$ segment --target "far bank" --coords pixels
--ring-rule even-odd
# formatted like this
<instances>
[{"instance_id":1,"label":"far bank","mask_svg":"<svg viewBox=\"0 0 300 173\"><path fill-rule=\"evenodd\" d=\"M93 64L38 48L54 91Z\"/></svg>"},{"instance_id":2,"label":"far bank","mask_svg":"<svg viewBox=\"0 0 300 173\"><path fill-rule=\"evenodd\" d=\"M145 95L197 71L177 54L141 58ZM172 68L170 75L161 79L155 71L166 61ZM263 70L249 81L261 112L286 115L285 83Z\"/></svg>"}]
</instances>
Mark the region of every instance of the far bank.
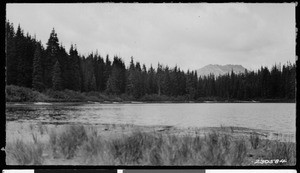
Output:
<instances>
[{"instance_id":1,"label":"far bank","mask_svg":"<svg viewBox=\"0 0 300 173\"><path fill-rule=\"evenodd\" d=\"M266 103L295 103L295 99L270 98L259 98L243 100L232 99L228 98L212 97L201 97L196 100L191 100L188 95L184 96L171 96L161 95L155 94L145 95L140 98L134 98L133 96L126 94L117 95L107 94L103 92L98 92L94 91L88 92L81 92L70 90L57 91L50 89L43 92L39 92L28 88L11 85L6 86L6 102L87 102L110 103L259 103L257 102Z\"/></svg>"}]
</instances>

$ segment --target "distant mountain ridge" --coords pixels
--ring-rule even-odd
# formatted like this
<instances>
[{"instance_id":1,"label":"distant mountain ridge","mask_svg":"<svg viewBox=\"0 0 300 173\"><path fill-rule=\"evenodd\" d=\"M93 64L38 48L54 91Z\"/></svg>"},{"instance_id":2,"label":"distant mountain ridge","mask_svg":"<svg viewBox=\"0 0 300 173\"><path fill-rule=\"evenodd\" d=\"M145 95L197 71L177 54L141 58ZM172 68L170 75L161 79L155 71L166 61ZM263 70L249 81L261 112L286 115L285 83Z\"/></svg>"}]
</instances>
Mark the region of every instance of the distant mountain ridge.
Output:
<instances>
[{"instance_id":1,"label":"distant mountain ridge","mask_svg":"<svg viewBox=\"0 0 300 173\"><path fill-rule=\"evenodd\" d=\"M198 77L199 76L205 76L210 74L214 74L216 76L223 75L231 72L232 71L237 74L240 73L245 73L243 72L247 69L240 65L235 65L229 64L225 65L209 64L197 70Z\"/></svg>"}]
</instances>

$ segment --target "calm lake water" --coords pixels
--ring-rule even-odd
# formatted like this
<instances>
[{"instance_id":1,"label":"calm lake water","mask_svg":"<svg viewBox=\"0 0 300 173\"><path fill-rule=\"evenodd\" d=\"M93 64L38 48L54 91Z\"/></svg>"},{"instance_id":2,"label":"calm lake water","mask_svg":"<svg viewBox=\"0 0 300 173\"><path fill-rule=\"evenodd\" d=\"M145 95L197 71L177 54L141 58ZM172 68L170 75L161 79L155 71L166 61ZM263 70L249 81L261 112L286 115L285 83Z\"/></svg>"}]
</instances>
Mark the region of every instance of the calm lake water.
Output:
<instances>
[{"instance_id":1,"label":"calm lake water","mask_svg":"<svg viewBox=\"0 0 300 173\"><path fill-rule=\"evenodd\" d=\"M284 133L295 133L296 103L181 103L159 104L93 104L71 103L56 103L49 105L23 104L9 104L6 104L6 121L21 121L37 123L37 122L50 123L73 123L106 124L124 124L147 125L166 125L182 127L211 127L230 126L246 127L248 128L268 130Z\"/></svg>"}]
</instances>

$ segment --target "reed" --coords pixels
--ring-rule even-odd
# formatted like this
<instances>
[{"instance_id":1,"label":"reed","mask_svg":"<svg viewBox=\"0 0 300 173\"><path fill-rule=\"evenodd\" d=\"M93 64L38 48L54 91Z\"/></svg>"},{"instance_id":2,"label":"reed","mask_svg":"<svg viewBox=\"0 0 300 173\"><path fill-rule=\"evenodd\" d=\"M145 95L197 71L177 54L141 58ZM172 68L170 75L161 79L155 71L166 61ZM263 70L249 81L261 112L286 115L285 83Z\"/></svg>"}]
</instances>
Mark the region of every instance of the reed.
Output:
<instances>
[{"instance_id":1,"label":"reed","mask_svg":"<svg viewBox=\"0 0 300 173\"><path fill-rule=\"evenodd\" d=\"M204 135L196 134L175 135L171 133L151 132L145 132L141 130L136 130L129 134L117 136L113 138L109 138L99 135L98 129L93 126L73 125L67 125L62 128L45 132L44 135L48 135L50 140L45 144L41 144L41 139L34 135L32 136L34 142L25 142L19 139L11 143L7 143L6 151L7 155L7 163L12 164L44 164L43 152L52 152L45 154L52 159L80 160L79 164L90 165L163 165L171 166L178 165L206 165L211 166L228 165L230 166L253 165L248 159L255 159L259 156L248 156L248 153L254 150L262 151L265 159L283 159L287 161L276 165L292 165L296 163L296 143L280 142L266 139L262 139L254 135L238 137L231 133L224 133L213 131ZM44 129L40 127L36 129Z\"/></svg>"}]
</instances>

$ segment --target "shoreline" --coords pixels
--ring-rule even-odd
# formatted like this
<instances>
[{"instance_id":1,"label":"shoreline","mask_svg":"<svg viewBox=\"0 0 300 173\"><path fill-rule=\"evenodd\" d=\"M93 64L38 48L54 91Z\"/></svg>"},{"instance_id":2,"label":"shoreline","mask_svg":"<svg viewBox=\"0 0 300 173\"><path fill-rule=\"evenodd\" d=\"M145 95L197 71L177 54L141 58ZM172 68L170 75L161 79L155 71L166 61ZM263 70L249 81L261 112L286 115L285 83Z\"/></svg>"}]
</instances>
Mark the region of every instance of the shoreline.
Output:
<instances>
[{"instance_id":1,"label":"shoreline","mask_svg":"<svg viewBox=\"0 0 300 173\"><path fill-rule=\"evenodd\" d=\"M252 135L258 135L261 139L276 140L284 142L296 142L295 138L295 134L291 133L283 133L271 131L272 130L255 129L244 127L229 126L211 127L180 127L165 125L148 125L120 124L97 124L79 123L81 124L73 123L51 123L47 122L33 123L29 121L24 122L6 121L6 135L9 142L11 137L22 136L22 138L27 135L28 139L31 139L31 132L35 132L34 129L37 131L45 129L49 130L50 129L60 130L67 126L78 126L82 125L88 128L91 127L97 129L98 133L105 136L109 138L111 137L113 138L117 136L123 135L130 134L135 131L154 132L164 134L170 134L179 136L190 135L194 136L198 135L202 136L210 133L215 132L222 134L228 134L239 138L242 137L248 137ZM10 133L10 135L7 134Z\"/></svg>"},{"instance_id":2,"label":"shoreline","mask_svg":"<svg viewBox=\"0 0 300 173\"><path fill-rule=\"evenodd\" d=\"M6 104L27 104L46 105L47 103L51 104L60 103L72 103L99 104L148 104L163 103L161 104L168 103L297 103L293 101L244 101L240 100L232 101L121 101L117 102L111 101L86 101L82 100L78 101L60 100L62 101L54 100L56 101L22 101L24 102L16 101L6 101Z\"/></svg>"},{"instance_id":3,"label":"shoreline","mask_svg":"<svg viewBox=\"0 0 300 173\"><path fill-rule=\"evenodd\" d=\"M47 90L43 92L39 92L29 88L14 86L6 86L6 102L20 102L18 103L27 102L88 102L111 103L131 103L135 104L142 103L296 103L295 99L279 98L262 98L258 97L254 98L245 98L240 100L237 98L225 98L214 96L199 97L196 99L190 99L187 95L175 96L170 96L155 94L146 94L139 98L135 98L131 95L125 94L114 95L103 92L96 91L90 92L84 92L69 90L57 91L51 90Z\"/></svg>"}]
</instances>

